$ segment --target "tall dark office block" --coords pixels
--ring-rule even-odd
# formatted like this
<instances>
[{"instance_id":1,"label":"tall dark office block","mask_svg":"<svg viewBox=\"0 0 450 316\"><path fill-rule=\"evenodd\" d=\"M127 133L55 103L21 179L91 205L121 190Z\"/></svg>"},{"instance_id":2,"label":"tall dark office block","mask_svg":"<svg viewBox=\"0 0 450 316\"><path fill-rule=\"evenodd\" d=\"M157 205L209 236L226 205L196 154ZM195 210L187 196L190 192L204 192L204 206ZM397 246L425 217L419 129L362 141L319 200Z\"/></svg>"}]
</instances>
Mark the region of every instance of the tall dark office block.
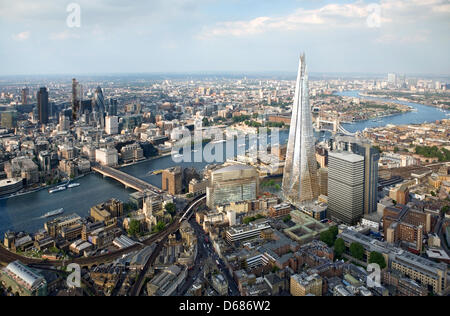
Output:
<instances>
[{"instance_id":1,"label":"tall dark office block","mask_svg":"<svg viewBox=\"0 0 450 316\"><path fill-rule=\"evenodd\" d=\"M110 103L107 111L109 116L117 116L117 103L118 105L117 99L110 99Z\"/></svg>"},{"instance_id":2,"label":"tall dark office block","mask_svg":"<svg viewBox=\"0 0 450 316\"><path fill-rule=\"evenodd\" d=\"M378 150L367 143L353 143L351 147L353 153L360 155L364 157L364 214L368 214L376 212L377 208L378 196L378 163L380 158L380 154Z\"/></svg>"},{"instance_id":3,"label":"tall dark office block","mask_svg":"<svg viewBox=\"0 0 450 316\"><path fill-rule=\"evenodd\" d=\"M29 90L28 88L23 88L21 92L22 93L21 100L22 101L22 105L26 105L28 104L28 100Z\"/></svg>"},{"instance_id":4,"label":"tall dark office block","mask_svg":"<svg viewBox=\"0 0 450 316\"><path fill-rule=\"evenodd\" d=\"M49 119L49 107L48 96L48 92L46 87L41 87L39 91L37 93L37 109L39 121L40 124L47 124Z\"/></svg>"},{"instance_id":5,"label":"tall dark office block","mask_svg":"<svg viewBox=\"0 0 450 316\"><path fill-rule=\"evenodd\" d=\"M73 79L72 80L72 118L74 121L78 119L81 113L80 111L81 109L81 87L75 78Z\"/></svg>"}]
</instances>

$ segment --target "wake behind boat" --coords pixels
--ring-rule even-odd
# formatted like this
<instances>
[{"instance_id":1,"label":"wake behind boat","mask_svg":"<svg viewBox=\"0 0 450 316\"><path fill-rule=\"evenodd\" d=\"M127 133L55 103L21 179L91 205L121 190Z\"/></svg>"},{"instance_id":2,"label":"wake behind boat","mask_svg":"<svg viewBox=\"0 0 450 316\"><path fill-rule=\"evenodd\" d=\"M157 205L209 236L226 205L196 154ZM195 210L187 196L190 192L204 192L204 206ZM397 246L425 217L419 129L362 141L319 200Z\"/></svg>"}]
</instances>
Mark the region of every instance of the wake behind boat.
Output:
<instances>
[{"instance_id":1,"label":"wake behind boat","mask_svg":"<svg viewBox=\"0 0 450 316\"><path fill-rule=\"evenodd\" d=\"M65 190L68 188L65 186L58 186L58 187L51 189L48 191L50 194L60 192Z\"/></svg>"},{"instance_id":2,"label":"wake behind boat","mask_svg":"<svg viewBox=\"0 0 450 316\"><path fill-rule=\"evenodd\" d=\"M51 217L62 214L63 212L64 214L64 210L65 209L61 208L59 209L45 213L45 214L42 216L46 218Z\"/></svg>"}]
</instances>

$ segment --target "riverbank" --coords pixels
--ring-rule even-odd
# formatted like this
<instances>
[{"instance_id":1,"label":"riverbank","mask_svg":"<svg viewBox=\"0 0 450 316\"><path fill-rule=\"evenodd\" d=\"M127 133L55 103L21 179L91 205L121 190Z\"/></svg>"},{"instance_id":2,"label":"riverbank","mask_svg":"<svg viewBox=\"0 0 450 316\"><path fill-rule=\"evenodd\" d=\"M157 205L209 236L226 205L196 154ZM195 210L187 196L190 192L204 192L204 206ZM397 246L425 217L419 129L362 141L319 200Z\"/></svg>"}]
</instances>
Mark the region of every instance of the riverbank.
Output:
<instances>
[{"instance_id":1,"label":"riverbank","mask_svg":"<svg viewBox=\"0 0 450 316\"><path fill-rule=\"evenodd\" d=\"M0 200L7 200L11 198L19 197L34 193L40 192L40 191L57 187L63 185L69 181L75 181L95 172L94 171L90 171L83 174L73 178L73 179L61 181L55 184L48 185L44 183L41 187L37 188L30 189L24 192L19 192L13 193L9 195L0 197ZM125 164L118 166L119 169L131 166L137 165L154 160L169 156L171 155L171 153L167 153L165 154L156 156L145 159L131 163Z\"/></svg>"},{"instance_id":2,"label":"riverbank","mask_svg":"<svg viewBox=\"0 0 450 316\"><path fill-rule=\"evenodd\" d=\"M450 110L450 94L446 93L438 94L431 94L427 97L424 93L419 93L401 92L403 91L395 92L381 92L365 91L359 94L362 96L374 98L390 99L402 102L407 102L433 107L439 109L446 110ZM433 96L437 97L433 100ZM442 101L443 97L446 101Z\"/></svg>"},{"instance_id":3,"label":"riverbank","mask_svg":"<svg viewBox=\"0 0 450 316\"><path fill-rule=\"evenodd\" d=\"M135 162L124 164L118 166L118 169L121 169L126 167L138 165L144 163L162 158L166 157L171 155L171 152L155 156L145 159L140 160Z\"/></svg>"},{"instance_id":4,"label":"riverbank","mask_svg":"<svg viewBox=\"0 0 450 316\"><path fill-rule=\"evenodd\" d=\"M348 90L350 91L335 92L336 95L341 96L357 98L369 100L379 100L381 101L398 103L410 107L412 111L368 120L358 121L350 123L342 123L343 127L350 132L355 132L362 131L366 128L370 128L386 126L390 124L395 125L422 124L422 123L445 119L450 112L450 111L445 110L419 103L415 103L404 101L385 99L369 96L364 96L362 92L358 90Z\"/></svg>"},{"instance_id":5,"label":"riverbank","mask_svg":"<svg viewBox=\"0 0 450 316\"><path fill-rule=\"evenodd\" d=\"M1 197L0 196L0 200L5 200L11 198L23 196L29 194L35 193L46 189L50 190L49 189L60 186L67 182L67 181L71 181L83 178L85 176L93 172L94 171L90 171L88 172L83 174L73 178L73 179L62 181L56 184L52 184L50 185L44 184L40 187L31 189L24 192L19 193L21 192L11 194L7 196Z\"/></svg>"}]
</instances>

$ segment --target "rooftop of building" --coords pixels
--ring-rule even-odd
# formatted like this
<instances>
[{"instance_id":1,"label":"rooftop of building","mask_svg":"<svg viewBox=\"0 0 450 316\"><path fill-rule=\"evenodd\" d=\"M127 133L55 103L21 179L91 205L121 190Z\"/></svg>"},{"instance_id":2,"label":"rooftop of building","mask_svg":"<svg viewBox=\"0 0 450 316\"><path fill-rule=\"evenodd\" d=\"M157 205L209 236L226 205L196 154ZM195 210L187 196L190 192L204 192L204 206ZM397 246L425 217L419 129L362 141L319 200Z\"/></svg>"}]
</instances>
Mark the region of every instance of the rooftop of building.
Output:
<instances>
[{"instance_id":1,"label":"rooftop of building","mask_svg":"<svg viewBox=\"0 0 450 316\"><path fill-rule=\"evenodd\" d=\"M22 182L22 178L10 178L8 179L4 179L0 180L0 187L11 185L17 184L21 182Z\"/></svg>"},{"instance_id":2,"label":"rooftop of building","mask_svg":"<svg viewBox=\"0 0 450 316\"><path fill-rule=\"evenodd\" d=\"M236 171L245 170L255 170L255 168L254 167L242 164L234 164L222 168L216 169L218 170L213 171L213 174L220 173Z\"/></svg>"},{"instance_id":3,"label":"rooftop of building","mask_svg":"<svg viewBox=\"0 0 450 316\"><path fill-rule=\"evenodd\" d=\"M329 157L333 157L353 163L364 161L364 157L350 152L344 151L332 151L334 152L329 152Z\"/></svg>"},{"instance_id":4,"label":"rooftop of building","mask_svg":"<svg viewBox=\"0 0 450 316\"><path fill-rule=\"evenodd\" d=\"M14 261L5 268L7 272L17 278L24 283L27 288L32 289L36 287L40 284L45 281L44 277L43 277L32 270L18 261Z\"/></svg>"}]
</instances>

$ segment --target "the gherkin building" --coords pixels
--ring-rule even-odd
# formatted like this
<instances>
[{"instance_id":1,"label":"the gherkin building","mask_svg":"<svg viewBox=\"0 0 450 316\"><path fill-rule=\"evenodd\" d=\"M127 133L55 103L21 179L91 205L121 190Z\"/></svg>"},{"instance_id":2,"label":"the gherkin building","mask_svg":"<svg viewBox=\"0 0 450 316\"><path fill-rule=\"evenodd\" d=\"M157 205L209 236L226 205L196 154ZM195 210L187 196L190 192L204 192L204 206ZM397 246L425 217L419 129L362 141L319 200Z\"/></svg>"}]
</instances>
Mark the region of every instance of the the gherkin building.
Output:
<instances>
[{"instance_id":1,"label":"the gherkin building","mask_svg":"<svg viewBox=\"0 0 450 316\"><path fill-rule=\"evenodd\" d=\"M300 58L292 114L287 151L282 186L284 197L294 205L300 205L304 202L311 201L317 198L319 194L319 187L317 173L317 165L315 157L315 144L312 120L311 110L309 102L309 94L308 79L304 53Z\"/></svg>"}]
</instances>

